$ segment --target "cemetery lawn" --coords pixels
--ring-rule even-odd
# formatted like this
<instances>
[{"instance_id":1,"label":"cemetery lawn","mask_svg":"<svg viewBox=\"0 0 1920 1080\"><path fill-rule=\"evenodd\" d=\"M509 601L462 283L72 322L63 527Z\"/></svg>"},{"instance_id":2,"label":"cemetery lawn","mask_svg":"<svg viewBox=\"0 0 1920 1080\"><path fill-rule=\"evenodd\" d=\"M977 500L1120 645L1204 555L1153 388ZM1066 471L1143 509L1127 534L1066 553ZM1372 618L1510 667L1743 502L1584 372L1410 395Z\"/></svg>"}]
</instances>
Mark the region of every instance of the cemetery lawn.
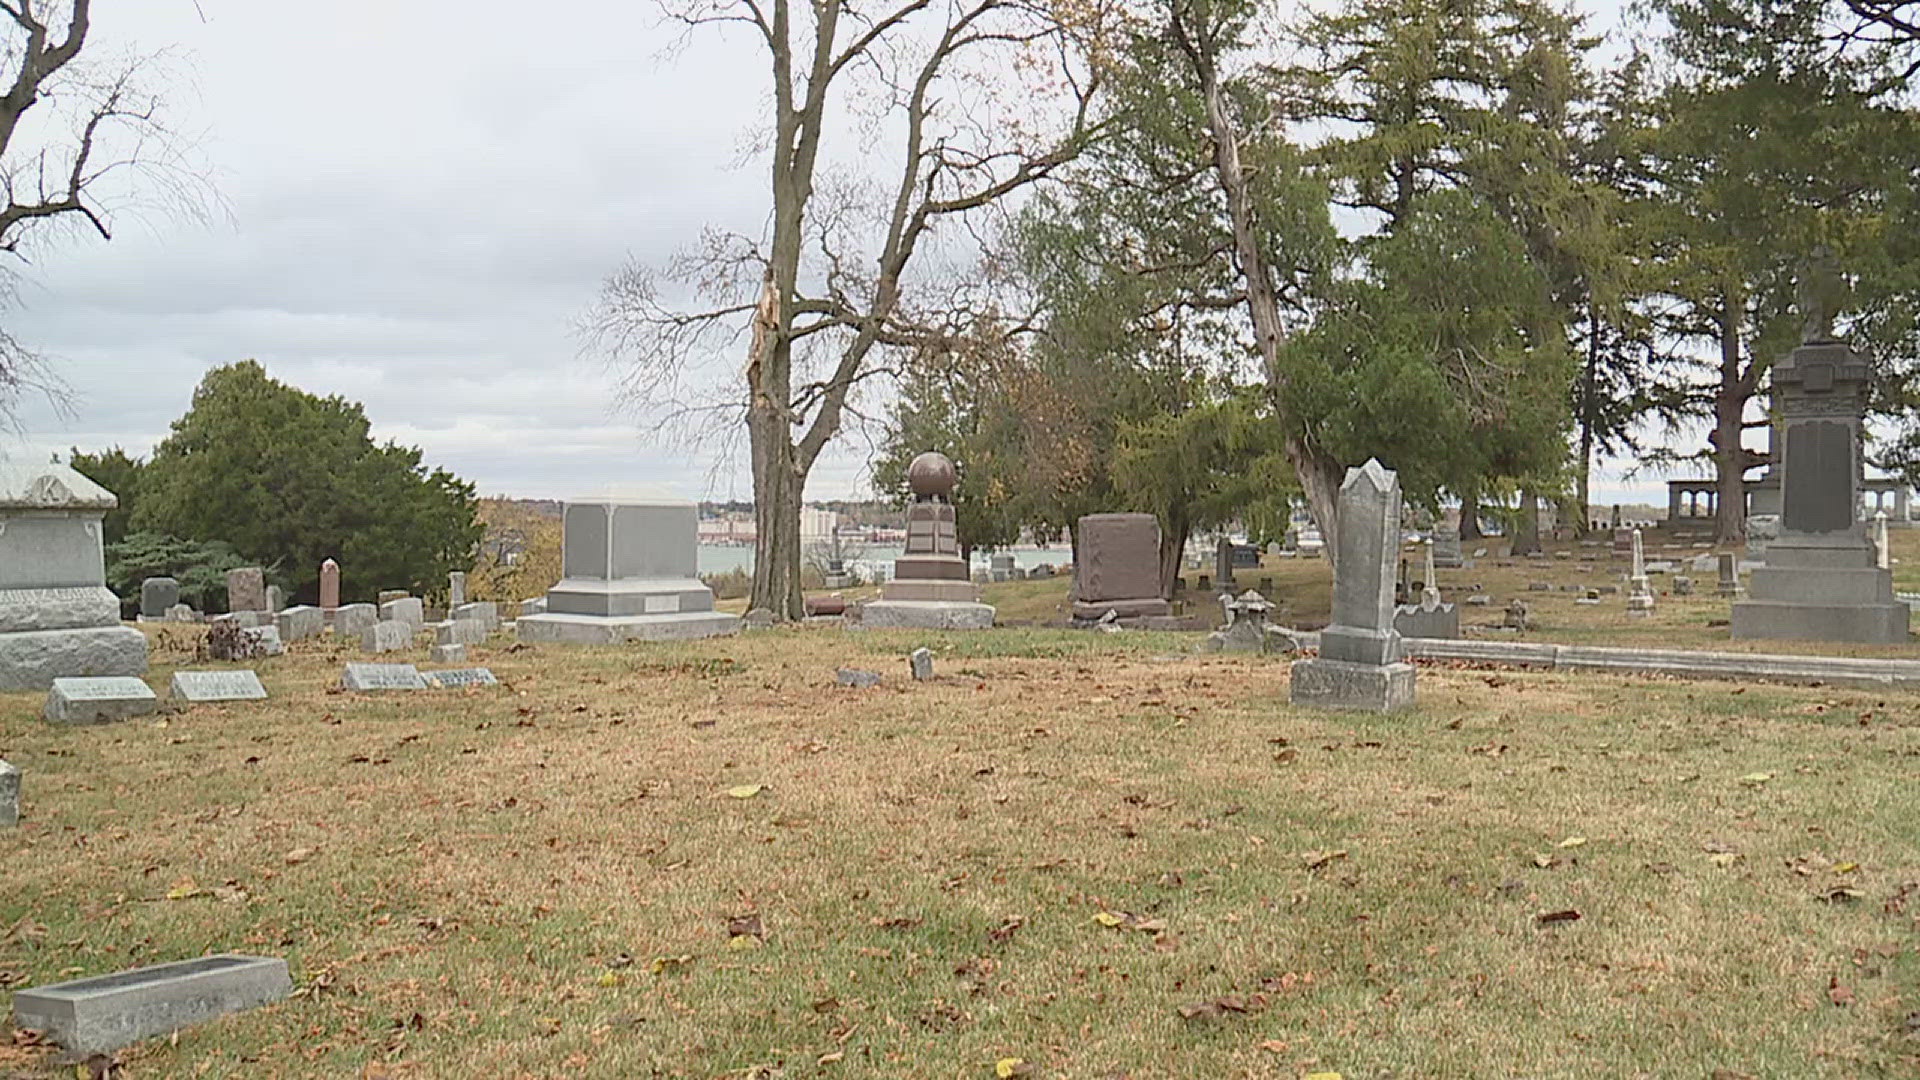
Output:
<instances>
[{"instance_id":1,"label":"cemetery lawn","mask_svg":"<svg viewBox=\"0 0 1920 1080\"><path fill-rule=\"evenodd\" d=\"M25 770L23 825L0 835L0 979L14 988L224 950L287 957L296 997L126 1050L122 1077L1301 1077L1857 1077L1914 1075L1920 1051L1920 799L1913 798L1920 700L1864 692L1422 667L1419 711L1389 718L1290 709L1285 661L1192 656L1193 636L1016 629L951 635L794 629L684 645L476 647L503 688L353 696L326 690L355 651L311 642L257 666L273 698L91 729L59 730L39 721L40 694L0 695L0 754ZM0 1075L72 1076L42 1048L0 1049ZM904 654L924 642L938 654L933 683L908 681ZM884 672L877 690L837 688L839 664ZM176 629L151 681L185 660Z\"/></svg>"}]
</instances>

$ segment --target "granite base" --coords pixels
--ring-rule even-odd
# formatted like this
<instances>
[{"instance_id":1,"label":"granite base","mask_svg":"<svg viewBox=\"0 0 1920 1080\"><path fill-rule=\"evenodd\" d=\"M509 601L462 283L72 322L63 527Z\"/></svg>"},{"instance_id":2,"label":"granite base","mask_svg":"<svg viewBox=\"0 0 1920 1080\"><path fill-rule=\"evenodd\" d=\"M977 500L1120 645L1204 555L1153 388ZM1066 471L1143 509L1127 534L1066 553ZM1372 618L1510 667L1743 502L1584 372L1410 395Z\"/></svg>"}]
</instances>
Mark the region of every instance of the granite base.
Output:
<instances>
[{"instance_id":1,"label":"granite base","mask_svg":"<svg viewBox=\"0 0 1920 1080\"><path fill-rule=\"evenodd\" d=\"M1404 662L1376 665L1337 660L1314 659L1295 662L1290 668L1291 704L1321 708L1389 712L1413 707L1415 701L1415 670L1411 664Z\"/></svg>"}]
</instances>

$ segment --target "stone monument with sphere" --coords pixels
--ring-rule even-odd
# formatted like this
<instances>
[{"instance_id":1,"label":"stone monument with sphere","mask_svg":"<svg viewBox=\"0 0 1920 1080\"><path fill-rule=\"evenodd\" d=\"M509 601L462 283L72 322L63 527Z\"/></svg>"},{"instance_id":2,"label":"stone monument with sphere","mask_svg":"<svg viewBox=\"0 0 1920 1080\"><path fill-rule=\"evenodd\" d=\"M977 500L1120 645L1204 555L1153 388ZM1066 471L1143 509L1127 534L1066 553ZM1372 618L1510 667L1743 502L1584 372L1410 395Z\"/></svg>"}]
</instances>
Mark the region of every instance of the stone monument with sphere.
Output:
<instances>
[{"instance_id":1,"label":"stone monument with sphere","mask_svg":"<svg viewBox=\"0 0 1920 1080\"><path fill-rule=\"evenodd\" d=\"M607 501L569 502L563 509L563 577L547 594L544 612L520 617L516 632L522 641L612 644L628 640L691 639L735 633L740 626L740 618L714 610L712 591L697 577L698 509L691 501Z\"/></svg>"},{"instance_id":2,"label":"stone monument with sphere","mask_svg":"<svg viewBox=\"0 0 1920 1080\"><path fill-rule=\"evenodd\" d=\"M118 505L118 497L66 465L0 464L0 691L50 688L56 678L92 676L140 676L147 671L147 640L141 632L121 624L119 599L104 585L103 516Z\"/></svg>"},{"instance_id":3,"label":"stone monument with sphere","mask_svg":"<svg viewBox=\"0 0 1920 1080\"><path fill-rule=\"evenodd\" d=\"M893 577L883 586L882 598L863 605L861 623L870 628L984 629L992 626L996 609L979 601L979 589L972 581L958 544L955 511L951 498L959 478L952 460L934 451L917 456L908 467L908 480L915 500L907 513L907 537L903 555L895 561Z\"/></svg>"}]
</instances>

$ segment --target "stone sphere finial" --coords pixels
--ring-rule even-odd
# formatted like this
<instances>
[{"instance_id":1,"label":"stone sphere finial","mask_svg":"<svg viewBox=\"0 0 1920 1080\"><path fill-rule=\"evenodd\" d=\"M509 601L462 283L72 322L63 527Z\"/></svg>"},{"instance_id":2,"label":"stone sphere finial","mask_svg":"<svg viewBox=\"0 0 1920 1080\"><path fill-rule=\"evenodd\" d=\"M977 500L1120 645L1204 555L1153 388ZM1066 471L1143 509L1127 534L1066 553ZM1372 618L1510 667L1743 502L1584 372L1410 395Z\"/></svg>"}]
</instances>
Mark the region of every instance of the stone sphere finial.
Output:
<instances>
[{"instance_id":1,"label":"stone sphere finial","mask_svg":"<svg viewBox=\"0 0 1920 1080\"><path fill-rule=\"evenodd\" d=\"M941 453L930 451L919 455L908 465L907 474L910 487L917 499L924 500L937 498L949 502L958 480L957 469L951 460Z\"/></svg>"}]
</instances>

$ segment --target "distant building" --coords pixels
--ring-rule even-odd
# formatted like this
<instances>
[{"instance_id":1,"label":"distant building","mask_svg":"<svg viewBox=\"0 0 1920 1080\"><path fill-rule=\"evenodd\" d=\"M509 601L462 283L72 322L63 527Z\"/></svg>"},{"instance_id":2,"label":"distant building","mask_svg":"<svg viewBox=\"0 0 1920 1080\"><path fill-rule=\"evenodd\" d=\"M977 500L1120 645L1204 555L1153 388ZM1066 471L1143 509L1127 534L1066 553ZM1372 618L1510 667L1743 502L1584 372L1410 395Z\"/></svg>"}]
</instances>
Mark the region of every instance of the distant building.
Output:
<instances>
[{"instance_id":1,"label":"distant building","mask_svg":"<svg viewBox=\"0 0 1920 1080\"><path fill-rule=\"evenodd\" d=\"M803 507L801 514L801 539L803 544L824 543L831 541L839 526L839 513L830 509Z\"/></svg>"}]
</instances>

